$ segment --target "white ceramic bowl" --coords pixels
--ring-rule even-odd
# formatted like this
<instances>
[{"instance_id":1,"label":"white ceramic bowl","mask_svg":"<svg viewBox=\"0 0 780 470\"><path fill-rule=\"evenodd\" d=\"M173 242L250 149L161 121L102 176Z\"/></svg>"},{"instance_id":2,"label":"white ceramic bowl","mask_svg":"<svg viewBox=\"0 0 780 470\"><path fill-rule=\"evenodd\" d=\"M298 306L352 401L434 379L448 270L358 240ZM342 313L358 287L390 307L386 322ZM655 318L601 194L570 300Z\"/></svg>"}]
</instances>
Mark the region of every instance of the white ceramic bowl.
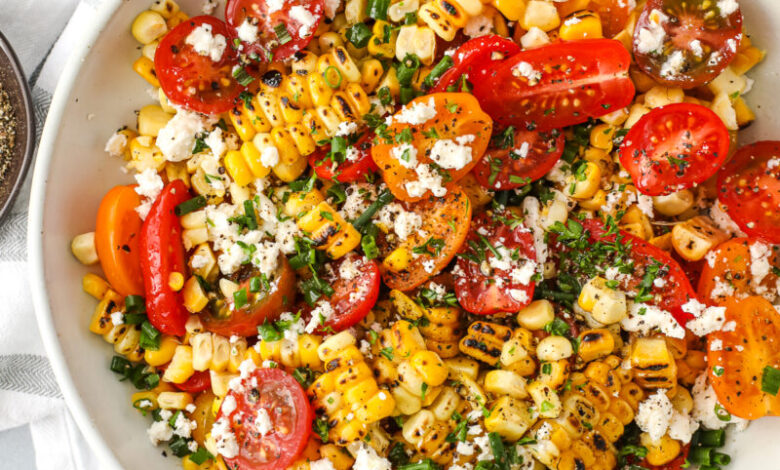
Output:
<instances>
[{"instance_id":1,"label":"white ceramic bowl","mask_svg":"<svg viewBox=\"0 0 780 470\"><path fill-rule=\"evenodd\" d=\"M179 459L161 457L161 449L152 448L145 431L149 423L130 406L131 385L119 382L108 366L113 350L100 338L86 329L96 302L81 290L81 279L86 270L70 255L69 242L74 235L93 230L96 211L101 198L113 185L131 183L131 178L120 171L121 162L108 156L103 149L107 139L119 126L135 124L134 110L149 102L148 85L131 70L131 64L139 56L138 46L128 32L132 19L150 4L151 0L111 0L103 3L96 22L84 30L80 43L74 50L55 94L40 144L34 175L29 222L30 279L39 325L48 354L68 405L83 434L104 463L104 468L148 469L181 469ZM780 95L776 90L780 68L780 53L770 47L780 43L780 4L775 0L741 0L742 7L750 33L758 46L770 49L768 59L750 74L757 82L747 98L758 114L758 120L743 134L743 143L759 139L780 139ZM780 419L764 419L737 436L731 446L732 470L780 469ZM200 10L203 0L181 0L184 10L196 15Z\"/></svg>"}]
</instances>

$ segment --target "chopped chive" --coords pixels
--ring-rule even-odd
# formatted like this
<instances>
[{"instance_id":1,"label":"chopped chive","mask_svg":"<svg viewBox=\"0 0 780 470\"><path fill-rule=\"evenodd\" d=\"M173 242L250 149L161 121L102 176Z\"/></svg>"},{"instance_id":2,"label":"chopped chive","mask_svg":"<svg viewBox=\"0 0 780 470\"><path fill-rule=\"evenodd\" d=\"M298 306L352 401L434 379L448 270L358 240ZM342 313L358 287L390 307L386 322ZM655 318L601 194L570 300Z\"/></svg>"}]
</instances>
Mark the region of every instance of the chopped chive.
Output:
<instances>
[{"instance_id":1,"label":"chopped chive","mask_svg":"<svg viewBox=\"0 0 780 470\"><path fill-rule=\"evenodd\" d=\"M368 0L367 5L366 11L366 15L377 20L388 20L387 12L390 5L390 0Z\"/></svg>"},{"instance_id":2,"label":"chopped chive","mask_svg":"<svg viewBox=\"0 0 780 470\"><path fill-rule=\"evenodd\" d=\"M274 31L281 46L293 40L289 32L286 27L282 22L274 26Z\"/></svg>"},{"instance_id":3,"label":"chopped chive","mask_svg":"<svg viewBox=\"0 0 780 470\"><path fill-rule=\"evenodd\" d=\"M146 314L129 313L125 313L123 317L124 323L130 325L135 325L142 324L147 318Z\"/></svg>"},{"instance_id":4,"label":"chopped chive","mask_svg":"<svg viewBox=\"0 0 780 470\"><path fill-rule=\"evenodd\" d=\"M451 68L454 64L452 57L445 55L434 67L425 79L424 78L423 85L427 88L432 88L434 85L434 81L440 78L447 70Z\"/></svg>"},{"instance_id":5,"label":"chopped chive","mask_svg":"<svg viewBox=\"0 0 780 470\"><path fill-rule=\"evenodd\" d=\"M240 66L236 66L232 71L232 75L241 86L247 86L252 83L256 79L247 72L245 68Z\"/></svg>"},{"instance_id":6,"label":"chopped chive","mask_svg":"<svg viewBox=\"0 0 780 470\"><path fill-rule=\"evenodd\" d=\"M347 29L346 34L347 40L357 48L363 48L367 46L370 38L372 35L371 29L364 23L356 23Z\"/></svg>"},{"instance_id":7,"label":"chopped chive","mask_svg":"<svg viewBox=\"0 0 780 470\"><path fill-rule=\"evenodd\" d=\"M130 361L125 358L121 356L114 356L111 361L110 366L110 371L121 374L125 374L127 370L131 367Z\"/></svg>"},{"instance_id":8,"label":"chopped chive","mask_svg":"<svg viewBox=\"0 0 780 470\"><path fill-rule=\"evenodd\" d=\"M343 78L341 71L334 66L329 66L323 71L323 76L326 83L330 88L335 89L339 88L342 84ZM334 84L331 79L332 78L330 72L331 70L335 71L338 78L338 81Z\"/></svg>"},{"instance_id":9,"label":"chopped chive","mask_svg":"<svg viewBox=\"0 0 780 470\"><path fill-rule=\"evenodd\" d=\"M236 309L238 309L244 306L248 303L248 297L247 293L246 288L242 288L233 293L234 304Z\"/></svg>"},{"instance_id":10,"label":"chopped chive","mask_svg":"<svg viewBox=\"0 0 780 470\"><path fill-rule=\"evenodd\" d=\"M256 217L253 200L249 199L249 200L244 201L244 206L246 219L245 220L247 228L251 230L256 230L258 227L258 223Z\"/></svg>"},{"instance_id":11,"label":"chopped chive","mask_svg":"<svg viewBox=\"0 0 780 470\"><path fill-rule=\"evenodd\" d=\"M777 369L771 366L766 366L763 370L761 385L761 388L763 392L776 396L780 388L780 370Z\"/></svg>"},{"instance_id":12,"label":"chopped chive","mask_svg":"<svg viewBox=\"0 0 780 470\"><path fill-rule=\"evenodd\" d=\"M139 344L143 349L155 351L159 350L161 334L147 319L141 325L141 334Z\"/></svg>"},{"instance_id":13,"label":"chopped chive","mask_svg":"<svg viewBox=\"0 0 780 470\"><path fill-rule=\"evenodd\" d=\"M130 295L125 298L125 311L128 313L137 313L142 314L146 312L145 301L142 296L134 295Z\"/></svg>"},{"instance_id":14,"label":"chopped chive","mask_svg":"<svg viewBox=\"0 0 780 470\"><path fill-rule=\"evenodd\" d=\"M206 460L214 460L215 458L209 451L202 447L199 447L197 451L190 455L189 459L194 463L198 465L202 465Z\"/></svg>"},{"instance_id":15,"label":"chopped chive","mask_svg":"<svg viewBox=\"0 0 780 470\"><path fill-rule=\"evenodd\" d=\"M206 199L203 195L199 195L175 206L174 211L175 215L182 216L205 207L207 203Z\"/></svg>"}]
</instances>

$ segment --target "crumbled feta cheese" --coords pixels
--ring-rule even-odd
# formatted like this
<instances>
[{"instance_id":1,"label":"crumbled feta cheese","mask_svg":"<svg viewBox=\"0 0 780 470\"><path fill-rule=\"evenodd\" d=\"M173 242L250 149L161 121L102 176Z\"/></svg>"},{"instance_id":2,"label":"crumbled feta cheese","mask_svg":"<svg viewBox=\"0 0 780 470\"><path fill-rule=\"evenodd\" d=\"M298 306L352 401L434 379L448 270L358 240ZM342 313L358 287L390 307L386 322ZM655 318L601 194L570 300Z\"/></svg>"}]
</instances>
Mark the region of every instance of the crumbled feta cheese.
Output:
<instances>
[{"instance_id":1,"label":"crumbled feta cheese","mask_svg":"<svg viewBox=\"0 0 780 470\"><path fill-rule=\"evenodd\" d=\"M399 145L391 148L391 155L398 161L400 165L408 169L414 169L418 164L417 155L417 151L415 147L408 143L403 143Z\"/></svg>"},{"instance_id":2,"label":"crumbled feta cheese","mask_svg":"<svg viewBox=\"0 0 780 470\"><path fill-rule=\"evenodd\" d=\"M221 406L221 411L223 415L229 415L236 410L237 406L236 398L231 394L227 394L224 399Z\"/></svg>"},{"instance_id":3,"label":"crumbled feta cheese","mask_svg":"<svg viewBox=\"0 0 780 470\"><path fill-rule=\"evenodd\" d=\"M358 277L361 273L357 265L352 257L345 257L342 262L339 268L339 276L340 278L348 281Z\"/></svg>"},{"instance_id":4,"label":"crumbled feta cheese","mask_svg":"<svg viewBox=\"0 0 780 470\"><path fill-rule=\"evenodd\" d=\"M709 346L709 350L712 351L719 351L723 350L723 343L721 339L712 339L710 342Z\"/></svg>"},{"instance_id":5,"label":"crumbled feta cheese","mask_svg":"<svg viewBox=\"0 0 780 470\"><path fill-rule=\"evenodd\" d=\"M449 139L437 140L431 150L430 158L440 166L445 169L452 169L459 170L463 168L472 161L472 147L463 144L468 142L468 137L473 141L474 135L464 136L459 137L463 143L456 143Z\"/></svg>"},{"instance_id":6,"label":"crumbled feta cheese","mask_svg":"<svg viewBox=\"0 0 780 470\"><path fill-rule=\"evenodd\" d=\"M204 143L209 147L213 156L219 158L226 152L227 146L223 137L223 133L221 128L215 127L204 139Z\"/></svg>"},{"instance_id":7,"label":"crumbled feta cheese","mask_svg":"<svg viewBox=\"0 0 780 470\"><path fill-rule=\"evenodd\" d=\"M346 220L353 220L360 216L370 205L372 201L376 196L376 191L373 185L362 183L351 184L345 188L346 199L339 212Z\"/></svg>"},{"instance_id":8,"label":"crumbled feta cheese","mask_svg":"<svg viewBox=\"0 0 780 470\"><path fill-rule=\"evenodd\" d=\"M542 265L546 262L548 255L548 248L545 237L546 237L545 230L541 223L540 204L538 199L529 196L524 199L522 205L523 213L525 217L525 225L531 229L534 240L534 245L538 264Z\"/></svg>"},{"instance_id":9,"label":"crumbled feta cheese","mask_svg":"<svg viewBox=\"0 0 780 470\"><path fill-rule=\"evenodd\" d=\"M685 337L685 331L681 325L675 320L671 313L655 306L642 303L630 302L630 314L628 318L622 320L621 325L624 330L634 332L639 332L645 336L650 334L653 330L657 329L667 336L681 339Z\"/></svg>"},{"instance_id":10,"label":"crumbled feta cheese","mask_svg":"<svg viewBox=\"0 0 780 470\"><path fill-rule=\"evenodd\" d=\"M215 441L217 452L225 458L233 458L237 456L239 451L239 448L235 434L232 432L230 424L224 416L214 422L211 430L211 434Z\"/></svg>"},{"instance_id":11,"label":"crumbled feta cheese","mask_svg":"<svg viewBox=\"0 0 780 470\"><path fill-rule=\"evenodd\" d=\"M430 259L422 261L422 265L423 267L426 272L431 274L434 273L435 267L435 260L431 259Z\"/></svg>"},{"instance_id":12,"label":"crumbled feta cheese","mask_svg":"<svg viewBox=\"0 0 780 470\"><path fill-rule=\"evenodd\" d=\"M244 42L249 43L253 43L257 41L258 37L259 30L257 26L250 21L248 16L239 26L236 31L239 39Z\"/></svg>"},{"instance_id":13,"label":"crumbled feta cheese","mask_svg":"<svg viewBox=\"0 0 780 470\"><path fill-rule=\"evenodd\" d=\"M442 186L443 182L442 176L428 164L419 164L415 170L418 177L418 181L412 181L405 183L404 187L410 197L420 197L430 190L432 194L437 197L442 197L446 194L447 190Z\"/></svg>"},{"instance_id":14,"label":"crumbled feta cheese","mask_svg":"<svg viewBox=\"0 0 780 470\"><path fill-rule=\"evenodd\" d=\"M458 441L456 448L456 452L460 455L465 456L469 456L473 455L475 451L474 444L467 441Z\"/></svg>"},{"instance_id":15,"label":"crumbled feta cheese","mask_svg":"<svg viewBox=\"0 0 780 470\"><path fill-rule=\"evenodd\" d=\"M191 31L189 35L185 38L185 44L192 46L197 53L202 56L208 56L212 61L216 62L220 60L225 50L227 43L225 36L220 34L212 35L212 25L208 23L203 23Z\"/></svg>"},{"instance_id":16,"label":"crumbled feta cheese","mask_svg":"<svg viewBox=\"0 0 780 470\"><path fill-rule=\"evenodd\" d=\"M325 0L324 5L325 15L332 20L335 16L341 5L341 0Z\"/></svg>"},{"instance_id":17,"label":"crumbled feta cheese","mask_svg":"<svg viewBox=\"0 0 780 470\"><path fill-rule=\"evenodd\" d=\"M273 430L273 424L271 420L270 416L265 408L259 408L255 420L255 425L257 430L261 436L264 436Z\"/></svg>"},{"instance_id":18,"label":"crumbled feta cheese","mask_svg":"<svg viewBox=\"0 0 780 470\"><path fill-rule=\"evenodd\" d=\"M355 122L351 121L341 121L337 128L335 136L340 136L345 137L354 134L359 130L358 126Z\"/></svg>"},{"instance_id":19,"label":"crumbled feta cheese","mask_svg":"<svg viewBox=\"0 0 780 470\"><path fill-rule=\"evenodd\" d=\"M110 156L117 157L123 157L126 150L127 150L128 140L126 135L115 132L108 140L105 146L105 151L109 153Z\"/></svg>"},{"instance_id":20,"label":"crumbled feta cheese","mask_svg":"<svg viewBox=\"0 0 780 470\"><path fill-rule=\"evenodd\" d=\"M477 15L471 17L463 29L464 34L472 38L480 37L491 33L493 26L493 20L485 15Z\"/></svg>"},{"instance_id":21,"label":"crumbled feta cheese","mask_svg":"<svg viewBox=\"0 0 780 470\"><path fill-rule=\"evenodd\" d=\"M201 8L201 12L206 15L210 15L213 14L216 9L218 5L218 0L204 0L202 5Z\"/></svg>"},{"instance_id":22,"label":"crumbled feta cheese","mask_svg":"<svg viewBox=\"0 0 780 470\"><path fill-rule=\"evenodd\" d=\"M311 319L305 328L306 333L312 333L327 322L335 312L330 302L323 300L317 301L317 303L315 308L311 312Z\"/></svg>"},{"instance_id":23,"label":"crumbled feta cheese","mask_svg":"<svg viewBox=\"0 0 780 470\"><path fill-rule=\"evenodd\" d=\"M392 470L392 465L388 460L378 455L374 449L364 443L360 443L360 447L355 456L355 461L353 467L354 470Z\"/></svg>"},{"instance_id":24,"label":"crumbled feta cheese","mask_svg":"<svg viewBox=\"0 0 780 470\"><path fill-rule=\"evenodd\" d=\"M158 133L156 140L156 144L167 161L178 162L186 159L191 156L197 134L204 132L209 123L199 114L183 110L179 110Z\"/></svg>"},{"instance_id":25,"label":"crumbled feta cheese","mask_svg":"<svg viewBox=\"0 0 780 470\"><path fill-rule=\"evenodd\" d=\"M766 165L768 170L772 170L776 168L780 167L780 158L776 157L773 157L768 161Z\"/></svg>"},{"instance_id":26,"label":"crumbled feta cheese","mask_svg":"<svg viewBox=\"0 0 780 470\"><path fill-rule=\"evenodd\" d=\"M521 61L512 68L512 72L513 76L520 78L521 77L526 78L527 82L529 86L534 86L538 84L542 77L542 73L534 68L529 62Z\"/></svg>"},{"instance_id":27,"label":"crumbled feta cheese","mask_svg":"<svg viewBox=\"0 0 780 470\"><path fill-rule=\"evenodd\" d=\"M717 4L720 11L722 17L726 17L734 13L739 7L739 6L736 0L719 0Z\"/></svg>"},{"instance_id":28,"label":"crumbled feta cheese","mask_svg":"<svg viewBox=\"0 0 780 470\"><path fill-rule=\"evenodd\" d=\"M405 240L412 234L418 231L422 224L422 218L420 215L413 212L403 210L402 212L398 213L393 227L396 234L401 240Z\"/></svg>"},{"instance_id":29,"label":"crumbled feta cheese","mask_svg":"<svg viewBox=\"0 0 780 470\"><path fill-rule=\"evenodd\" d=\"M525 303L529 301L530 299L528 296L526 291L518 289L510 289L509 292L511 297L516 301L521 303Z\"/></svg>"},{"instance_id":30,"label":"crumbled feta cheese","mask_svg":"<svg viewBox=\"0 0 780 470\"><path fill-rule=\"evenodd\" d=\"M281 10L285 5L285 0L266 0L266 5L268 9L268 13L272 13Z\"/></svg>"},{"instance_id":31,"label":"crumbled feta cheese","mask_svg":"<svg viewBox=\"0 0 780 470\"><path fill-rule=\"evenodd\" d=\"M419 125L424 123L436 116L435 100L432 98L427 102L419 101L405 107L392 118L396 121L394 122L404 123L412 125Z\"/></svg>"},{"instance_id":32,"label":"crumbled feta cheese","mask_svg":"<svg viewBox=\"0 0 780 470\"><path fill-rule=\"evenodd\" d=\"M318 19L304 7L300 5L296 5L291 7L289 13L289 18L299 23L300 27L298 32L301 37L309 37L313 32L312 30Z\"/></svg>"},{"instance_id":33,"label":"crumbled feta cheese","mask_svg":"<svg viewBox=\"0 0 780 470\"><path fill-rule=\"evenodd\" d=\"M689 417L675 410L664 389L659 389L655 394L651 395L640 404L635 420L638 427L649 434L652 441L657 441L669 431L671 437L686 443L690 441L692 435L699 425Z\"/></svg>"},{"instance_id":34,"label":"crumbled feta cheese","mask_svg":"<svg viewBox=\"0 0 780 470\"><path fill-rule=\"evenodd\" d=\"M662 48L666 35L663 25L669 19L661 10L653 9L648 16L648 26L641 28L636 37L635 45L637 52L646 54L655 52Z\"/></svg>"},{"instance_id":35,"label":"crumbled feta cheese","mask_svg":"<svg viewBox=\"0 0 780 470\"><path fill-rule=\"evenodd\" d=\"M479 436L474 438L474 443L479 447L481 452L477 457L477 461L493 460L495 457L492 451L489 440L489 436L485 435L483 436Z\"/></svg>"},{"instance_id":36,"label":"crumbled feta cheese","mask_svg":"<svg viewBox=\"0 0 780 470\"><path fill-rule=\"evenodd\" d=\"M661 77L672 78L678 76L682 71L685 64L685 58L684 53L680 50L675 50L662 65L660 72Z\"/></svg>"},{"instance_id":37,"label":"crumbled feta cheese","mask_svg":"<svg viewBox=\"0 0 780 470\"><path fill-rule=\"evenodd\" d=\"M167 410L161 410L159 415L162 420L153 422L151 426L147 430L147 434L152 444L156 446L161 442L168 442L173 436L173 428L171 428L168 422L173 415L171 411Z\"/></svg>"},{"instance_id":38,"label":"crumbled feta cheese","mask_svg":"<svg viewBox=\"0 0 780 470\"><path fill-rule=\"evenodd\" d=\"M284 339L293 343L297 343L298 335L306 333L306 326L302 318L295 318L291 312L284 312L279 316L279 321L285 322L290 325L283 331Z\"/></svg>"},{"instance_id":39,"label":"crumbled feta cheese","mask_svg":"<svg viewBox=\"0 0 780 470\"><path fill-rule=\"evenodd\" d=\"M326 458L322 458L322 459L314 461L309 462L309 470L335 470L335 468L330 460Z\"/></svg>"},{"instance_id":40,"label":"crumbled feta cheese","mask_svg":"<svg viewBox=\"0 0 780 470\"><path fill-rule=\"evenodd\" d=\"M692 314L694 318L686 323L686 327L693 333L698 336L702 336L719 330L724 326L725 320L725 307L715 307L707 306L692 298L680 307L684 312Z\"/></svg>"},{"instance_id":41,"label":"crumbled feta cheese","mask_svg":"<svg viewBox=\"0 0 780 470\"><path fill-rule=\"evenodd\" d=\"M274 146L265 146L261 152L261 156L260 160L262 165L267 168L271 168L275 166L279 163L279 154L278 149Z\"/></svg>"},{"instance_id":42,"label":"crumbled feta cheese","mask_svg":"<svg viewBox=\"0 0 780 470\"><path fill-rule=\"evenodd\" d=\"M750 266L750 270L752 277L752 281L754 289L758 290L759 285L772 270L772 266L769 259L772 257L772 250L770 246L760 241L755 241L750 244L749 250L751 255Z\"/></svg>"},{"instance_id":43,"label":"crumbled feta cheese","mask_svg":"<svg viewBox=\"0 0 780 470\"><path fill-rule=\"evenodd\" d=\"M522 36L520 41L523 48L528 49L539 47L549 43L550 41L549 37L546 32L539 28L535 26L533 26Z\"/></svg>"},{"instance_id":44,"label":"crumbled feta cheese","mask_svg":"<svg viewBox=\"0 0 780 470\"><path fill-rule=\"evenodd\" d=\"M163 189L164 185L163 181L155 170L151 168L147 168L143 172L135 174L134 177L138 184L134 191L145 198L142 202L135 210L142 219L145 219L149 212L154 201Z\"/></svg>"},{"instance_id":45,"label":"crumbled feta cheese","mask_svg":"<svg viewBox=\"0 0 780 470\"><path fill-rule=\"evenodd\" d=\"M174 427L173 434L185 438L190 438L191 436L192 430L197 428L197 423L188 419L184 413L179 413L174 423Z\"/></svg>"},{"instance_id":46,"label":"crumbled feta cheese","mask_svg":"<svg viewBox=\"0 0 780 470\"><path fill-rule=\"evenodd\" d=\"M702 45L700 40L696 39L692 41L689 44L690 49L693 54L698 57L702 57L704 52L703 51Z\"/></svg>"},{"instance_id":47,"label":"crumbled feta cheese","mask_svg":"<svg viewBox=\"0 0 780 470\"><path fill-rule=\"evenodd\" d=\"M636 204L640 211L650 219L654 219L654 211L653 200L651 196L644 195L644 194L639 193L635 195L636 199Z\"/></svg>"},{"instance_id":48,"label":"crumbled feta cheese","mask_svg":"<svg viewBox=\"0 0 780 470\"><path fill-rule=\"evenodd\" d=\"M124 324L124 313L120 311L116 311L116 312L111 313L110 317L112 325L118 326Z\"/></svg>"},{"instance_id":49,"label":"crumbled feta cheese","mask_svg":"<svg viewBox=\"0 0 780 470\"><path fill-rule=\"evenodd\" d=\"M725 211L720 202L716 201L710 209L709 214L711 218L718 228L732 235L740 237L746 236L738 226Z\"/></svg>"},{"instance_id":50,"label":"crumbled feta cheese","mask_svg":"<svg viewBox=\"0 0 780 470\"><path fill-rule=\"evenodd\" d=\"M694 402L691 416L707 429L721 429L732 423L736 424L738 428L747 425L747 421L741 418L723 413L716 414L716 409L721 410L725 410L719 403L713 387L708 382L708 374L706 371L698 376L691 391L693 396Z\"/></svg>"}]
</instances>

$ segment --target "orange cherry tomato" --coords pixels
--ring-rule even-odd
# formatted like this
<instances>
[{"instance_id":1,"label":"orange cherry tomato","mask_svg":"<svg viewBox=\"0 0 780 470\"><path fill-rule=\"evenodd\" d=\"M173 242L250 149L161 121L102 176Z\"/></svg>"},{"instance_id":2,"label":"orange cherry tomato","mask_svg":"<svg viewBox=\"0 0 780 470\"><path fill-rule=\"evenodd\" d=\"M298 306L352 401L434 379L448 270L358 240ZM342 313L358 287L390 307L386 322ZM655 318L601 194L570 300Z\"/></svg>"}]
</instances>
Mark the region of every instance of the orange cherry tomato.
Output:
<instances>
[{"instance_id":1,"label":"orange cherry tomato","mask_svg":"<svg viewBox=\"0 0 780 470\"><path fill-rule=\"evenodd\" d=\"M417 203L401 203L405 210L418 214L423 222L420 228L403 240L399 240L393 235L378 238L377 244L383 258L396 249L402 248L408 251L409 255L414 257L407 268L396 272L389 269L384 263L379 266L385 284L392 289L408 291L418 287L446 267L463 244L469 231L472 209L468 196L459 186L452 186L443 198L431 197Z\"/></svg>"},{"instance_id":2,"label":"orange cherry tomato","mask_svg":"<svg viewBox=\"0 0 780 470\"><path fill-rule=\"evenodd\" d=\"M752 420L767 415L780 415L780 394L774 396L762 391L762 380L764 369L769 366L780 370L780 315L769 301L760 296L752 296L741 300L731 297L724 302L726 309L725 317L727 324L734 322L735 328L723 328L730 331L716 331L708 336L708 353L709 377L719 401L728 412L741 418ZM722 344L715 351L711 346L715 340Z\"/></svg>"},{"instance_id":3,"label":"orange cherry tomato","mask_svg":"<svg viewBox=\"0 0 780 470\"><path fill-rule=\"evenodd\" d=\"M116 186L105 195L98 209L95 233L95 243L101 266L108 281L112 288L122 296L135 295L144 295L143 279L141 274L138 243L143 221L135 210L141 203L141 196L134 191L135 186Z\"/></svg>"},{"instance_id":4,"label":"orange cherry tomato","mask_svg":"<svg viewBox=\"0 0 780 470\"><path fill-rule=\"evenodd\" d=\"M421 182L422 188L413 188L420 180L419 173L427 168L433 177L440 177L442 186L449 189L475 166L488 147L492 130L492 119L480 109L479 104L472 95L464 93L436 93L414 99L401 111L393 116L393 122L379 138L379 142L372 149L372 155L389 189L396 198L409 202L420 201L431 194L429 184ZM462 145L470 148L470 156L462 162L450 161L452 154L457 153L456 145ZM436 114L424 121L417 111L426 108L433 101ZM408 120L419 124L403 122Z\"/></svg>"},{"instance_id":5,"label":"orange cherry tomato","mask_svg":"<svg viewBox=\"0 0 780 470\"><path fill-rule=\"evenodd\" d=\"M704 263L697 291L700 298L707 302L722 304L730 297L742 298L751 295L755 295L759 286L755 285L753 279L750 268L751 258L750 248L753 243L762 243L757 240L749 238L736 238L721 244L713 250L713 254L707 256L712 260L712 264L708 261ZM760 286L771 289L777 284L778 276L770 271L761 282ZM772 252L769 261L771 266L780 268L780 251L770 248Z\"/></svg>"}]
</instances>

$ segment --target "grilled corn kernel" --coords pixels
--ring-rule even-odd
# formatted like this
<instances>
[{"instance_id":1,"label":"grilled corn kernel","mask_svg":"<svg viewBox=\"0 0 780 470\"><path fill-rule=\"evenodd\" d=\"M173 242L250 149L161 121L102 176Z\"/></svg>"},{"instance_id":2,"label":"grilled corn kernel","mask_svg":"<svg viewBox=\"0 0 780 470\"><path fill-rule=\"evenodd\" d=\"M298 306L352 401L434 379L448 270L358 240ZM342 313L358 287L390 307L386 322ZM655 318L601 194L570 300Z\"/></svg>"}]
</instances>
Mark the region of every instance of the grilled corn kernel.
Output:
<instances>
[{"instance_id":1,"label":"grilled corn kernel","mask_svg":"<svg viewBox=\"0 0 780 470\"><path fill-rule=\"evenodd\" d=\"M582 200L591 198L600 187L601 179L601 168L596 164L592 162L585 162L580 164L575 174L567 177L567 187L566 191L568 195L575 199Z\"/></svg>"},{"instance_id":2,"label":"grilled corn kernel","mask_svg":"<svg viewBox=\"0 0 780 470\"><path fill-rule=\"evenodd\" d=\"M587 363L594 360L608 355L612 353L615 347L615 342L611 333L605 329L594 329L581 332L579 337L580 341L577 354L583 362Z\"/></svg>"},{"instance_id":3,"label":"grilled corn kernel","mask_svg":"<svg viewBox=\"0 0 780 470\"><path fill-rule=\"evenodd\" d=\"M529 410L528 404L511 396L501 396L494 404L491 411L490 416L486 417L484 421L485 429L489 432L495 432L510 441L515 441L520 439L537 420Z\"/></svg>"},{"instance_id":4,"label":"grilled corn kernel","mask_svg":"<svg viewBox=\"0 0 780 470\"><path fill-rule=\"evenodd\" d=\"M639 338L632 344L630 359L636 382L641 386L647 388L671 388L676 385L677 371L676 363L672 354L669 350L666 341L660 338Z\"/></svg>"},{"instance_id":5,"label":"grilled corn kernel","mask_svg":"<svg viewBox=\"0 0 780 470\"><path fill-rule=\"evenodd\" d=\"M561 40L573 40L595 38L603 38L602 23L599 15L591 11L580 11L563 21L559 29L559 36Z\"/></svg>"},{"instance_id":6,"label":"grilled corn kernel","mask_svg":"<svg viewBox=\"0 0 780 470\"><path fill-rule=\"evenodd\" d=\"M133 70L137 73L143 78L151 85L155 87L161 86L154 70L154 65L153 61L146 57L140 56L133 64Z\"/></svg>"},{"instance_id":7,"label":"grilled corn kernel","mask_svg":"<svg viewBox=\"0 0 780 470\"><path fill-rule=\"evenodd\" d=\"M536 350L537 356L540 361L555 361L568 358L573 354L573 348L570 341L565 337L551 335L541 340L537 346Z\"/></svg>"},{"instance_id":8,"label":"grilled corn kernel","mask_svg":"<svg viewBox=\"0 0 780 470\"><path fill-rule=\"evenodd\" d=\"M109 283L97 275L89 273L82 278L82 286L84 291L98 300L102 299L110 288Z\"/></svg>"},{"instance_id":9,"label":"grilled corn kernel","mask_svg":"<svg viewBox=\"0 0 780 470\"><path fill-rule=\"evenodd\" d=\"M528 395L526 388L526 380L515 372L506 370L490 370L485 376L484 383L484 387L486 391L499 395L507 395L515 398L522 399L526 398Z\"/></svg>"},{"instance_id":10,"label":"grilled corn kernel","mask_svg":"<svg viewBox=\"0 0 780 470\"><path fill-rule=\"evenodd\" d=\"M683 222L679 223L674 226L672 230L672 243L675 250L680 256L689 261L697 261L703 258L712 248L729 239L729 235L717 227L712 220L704 216L698 216Z\"/></svg>"},{"instance_id":11,"label":"grilled corn kernel","mask_svg":"<svg viewBox=\"0 0 780 470\"><path fill-rule=\"evenodd\" d=\"M184 382L194 374L192 349L190 346L178 345L175 349L173 357L172 357L169 365L165 371L163 376L163 380L168 382L180 384Z\"/></svg>"},{"instance_id":12,"label":"grilled corn kernel","mask_svg":"<svg viewBox=\"0 0 780 470\"><path fill-rule=\"evenodd\" d=\"M519 325L530 330L541 330L554 319L554 307L548 300L535 300L518 312L517 317L516 316Z\"/></svg>"},{"instance_id":13,"label":"grilled corn kernel","mask_svg":"<svg viewBox=\"0 0 780 470\"><path fill-rule=\"evenodd\" d=\"M682 214L693 206L695 197L692 191L688 189L684 189L667 195L653 197L653 208L663 215L673 217Z\"/></svg>"},{"instance_id":14,"label":"grilled corn kernel","mask_svg":"<svg viewBox=\"0 0 780 470\"><path fill-rule=\"evenodd\" d=\"M71 243L71 250L74 256L84 265L91 265L96 263L99 261L94 240L95 232L89 232L87 233L81 234L74 237Z\"/></svg>"},{"instance_id":15,"label":"grilled corn kernel","mask_svg":"<svg viewBox=\"0 0 780 470\"><path fill-rule=\"evenodd\" d=\"M581 308L590 313L597 322L606 325L614 324L626 318L627 314L627 303L625 293L621 291L608 287L605 279L600 277L596 277L587 282L582 290L578 299L578 304Z\"/></svg>"},{"instance_id":16,"label":"grilled corn kernel","mask_svg":"<svg viewBox=\"0 0 780 470\"><path fill-rule=\"evenodd\" d=\"M466 336L462 338L459 344L459 348L461 352L476 359L489 364L494 365L498 363L501 356L504 343L508 341L512 335L512 330L505 326L499 324L479 321L473 323L468 327Z\"/></svg>"}]
</instances>

